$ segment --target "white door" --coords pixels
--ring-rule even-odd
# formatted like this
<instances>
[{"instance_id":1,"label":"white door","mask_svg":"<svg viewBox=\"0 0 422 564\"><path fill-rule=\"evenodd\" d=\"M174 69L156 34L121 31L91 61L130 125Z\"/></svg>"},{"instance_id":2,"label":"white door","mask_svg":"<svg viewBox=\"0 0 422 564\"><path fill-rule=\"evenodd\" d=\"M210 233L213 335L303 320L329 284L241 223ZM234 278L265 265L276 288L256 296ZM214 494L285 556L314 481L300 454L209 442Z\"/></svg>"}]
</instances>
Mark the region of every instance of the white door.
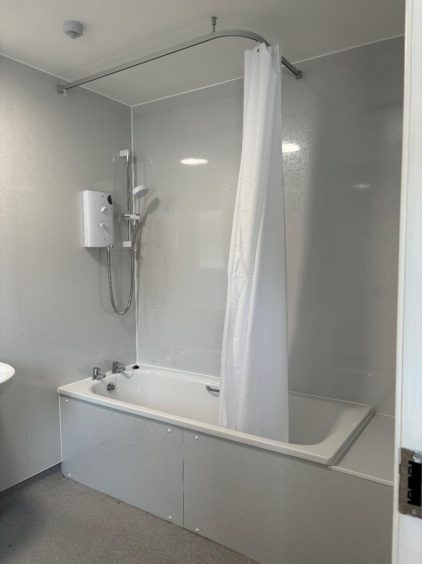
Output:
<instances>
[{"instance_id":1,"label":"white door","mask_svg":"<svg viewBox=\"0 0 422 564\"><path fill-rule=\"evenodd\" d=\"M394 518L393 564L422 564L422 518L399 513L399 473L400 451L402 447L422 452L422 0L407 0L406 7L405 93L404 112L400 251L398 318L397 385L396 420L396 462ZM406 504L408 511L415 513L419 511L415 501L420 493L420 479L417 485L413 479L414 496L411 504ZM411 466L415 476L419 469L413 461Z\"/></svg>"}]
</instances>

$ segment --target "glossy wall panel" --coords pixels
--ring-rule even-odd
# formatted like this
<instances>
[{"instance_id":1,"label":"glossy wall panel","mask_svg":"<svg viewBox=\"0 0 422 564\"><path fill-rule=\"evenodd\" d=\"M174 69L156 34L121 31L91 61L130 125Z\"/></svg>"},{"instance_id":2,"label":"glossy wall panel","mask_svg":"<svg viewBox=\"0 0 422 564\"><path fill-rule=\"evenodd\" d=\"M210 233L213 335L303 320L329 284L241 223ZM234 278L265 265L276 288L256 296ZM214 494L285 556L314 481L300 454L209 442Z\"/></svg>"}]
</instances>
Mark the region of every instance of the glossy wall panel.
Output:
<instances>
[{"instance_id":1,"label":"glossy wall panel","mask_svg":"<svg viewBox=\"0 0 422 564\"><path fill-rule=\"evenodd\" d=\"M82 224L81 191L86 188L112 191L117 203L121 203L125 186L124 170L121 163L112 164L118 150L130 147L130 112L127 107L82 89L76 90L64 98L56 92L56 78L0 56L0 359L16 367L16 378L0 399L0 490L60 462L59 414L56 387L86 377L94 365L109 367L112 359L128 361L134 360L135 340L134 310L122 319L111 312L108 295L105 253L82 248ZM123 276L119 290L128 287L127 263L122 256Z\"/></svg>"},{"instance_id":2,"label":"glossy wall panel","mask_svg":"<svg viewBox=\"0 0 422 564\"><path fill-rule=\"evenodd\" d=\"M142 238L139 286L139 323L140 355L143 361L212 374L218 374L225 305L226 273L236 184L239 164L242 127L241 84L239 81L135 108L133 114L134 148L137 158L137 180L150 186L150 199L159 198L158 207L148 216ZM185 165L180 162L187 158L205 159L205 164Z\"/></svg>"},{"instance_id":3,"label":"glossy wall panel","mask_svg":"<svg viewBox=\"0 0 422 564\"><path fill-rule=\"evenodd\" d=\"M379 411L390 414L394 413L395 353L399 233L403 68L403 39L399 38L325 57L303 64L304 78L299 88L285 81L284 134L286 141L296 142L301 149L284 157L288 253L289 331L290 356L289 360L290 384L295 390L373 404Z\"/></svg>"},{"instance_id":4,"label":"glossy wall panel","mask_svg":"<svg viewBox=\"0 0 422 564\"><path fill-rule=\"evenodd\" d=\"M374 404L379 411L393 413L394 404L395 341L402 104L403 41L399 38L302 63L304 78L299 82L283 72L283 135L285 143L284 164L286 204L289 322L289 377L290 389ZM139 282L138 358L146 362L218 375L226 292L226 269L241 147L242 109L242 83L238 81L133 108L133 132L138 181L147 183L159 203L147 220L143 235ZM186 157L205 158L209 163L193 166L183 165L180 161Z\"/></svg>"}]
</instances>

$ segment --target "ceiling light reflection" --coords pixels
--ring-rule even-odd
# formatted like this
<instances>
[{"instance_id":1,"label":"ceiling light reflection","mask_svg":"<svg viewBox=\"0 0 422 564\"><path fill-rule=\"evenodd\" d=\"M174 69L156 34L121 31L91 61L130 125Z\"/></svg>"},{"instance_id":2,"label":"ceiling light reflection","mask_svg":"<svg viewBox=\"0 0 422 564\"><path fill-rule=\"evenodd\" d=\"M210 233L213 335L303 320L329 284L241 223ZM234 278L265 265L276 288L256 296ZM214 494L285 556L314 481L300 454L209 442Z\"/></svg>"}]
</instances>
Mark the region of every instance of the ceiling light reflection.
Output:
<instances>
[{"instance_id":1,"label":"ceiling light reflection","mask_svg":"<svg viewBox=\"0 0 422 564\"><path fill-rule=\"evenodd\" d=\"M282 144L282 153L284 154L296 152L300 150L300 146L296 143L288 142Z\"/></svg>"},{"instance_id":2,"label":"ceiling light reflection","mask_svg":"<svg viewBox=\"0 0 422 564\"><path fill-rule=\"evenodd\" d=\"M194 166L206 164L208 163L208 160L203 158L197 158L192 157L188 158L185 158L180 161L181 163L182 164L192 166Z\"/></svg>"},{"instance_id":3,"label":"ceiling light reflection","mask_svg":"<svg viewBox=\"0 0 422 564\"><path fill-rule=\"evenodd\" d=\"M354 184L354 189L358 191L363 191L370 190L371 186L371 184L366 182L362 182Z\"/></svg>"}]
</instances>

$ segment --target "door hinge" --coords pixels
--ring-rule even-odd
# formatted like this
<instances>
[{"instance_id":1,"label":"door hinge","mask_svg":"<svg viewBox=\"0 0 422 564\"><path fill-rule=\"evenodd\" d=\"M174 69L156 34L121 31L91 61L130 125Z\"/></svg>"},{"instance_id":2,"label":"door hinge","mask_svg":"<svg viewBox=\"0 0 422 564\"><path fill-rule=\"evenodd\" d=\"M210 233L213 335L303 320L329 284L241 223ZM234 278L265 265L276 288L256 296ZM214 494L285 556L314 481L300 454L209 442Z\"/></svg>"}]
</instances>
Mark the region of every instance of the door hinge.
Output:
<instances>
[{"instance_id":1,"label":"door hinge","mask_svg":"<svg viewBox=\"0 0 422 564\"><path fill-rule=\"evenodd\" d=\"M410 450L411 449L401 448L401 457L399 471L399 512L405 514L420 518L422 518L422 452Z\"/></svg>"}]
</instances>

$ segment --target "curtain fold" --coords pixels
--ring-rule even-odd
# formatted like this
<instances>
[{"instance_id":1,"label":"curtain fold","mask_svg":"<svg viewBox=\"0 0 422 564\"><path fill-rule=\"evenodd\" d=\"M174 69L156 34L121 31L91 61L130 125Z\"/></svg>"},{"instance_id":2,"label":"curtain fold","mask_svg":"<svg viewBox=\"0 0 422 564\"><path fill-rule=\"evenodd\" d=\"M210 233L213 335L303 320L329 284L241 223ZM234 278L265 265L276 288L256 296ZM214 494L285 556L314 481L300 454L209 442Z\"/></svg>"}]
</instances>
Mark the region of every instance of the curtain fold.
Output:
<instances>
[{"instance_id":1,"label":"curtain fold","mask_svg":"<svg viewBox=\"0 0 422 564\"><path fill-rule=\"evenodd\" d=\"M219 419L221 425L241 431L281 441L288 441L287 320L285 229L282 172L281 89L280 56L278 46L269 48L262 44L256 48L245 52L244 102L242 151L229 258L226 312L222 351L220 407Z\"/></svg>"}]
</instances>

